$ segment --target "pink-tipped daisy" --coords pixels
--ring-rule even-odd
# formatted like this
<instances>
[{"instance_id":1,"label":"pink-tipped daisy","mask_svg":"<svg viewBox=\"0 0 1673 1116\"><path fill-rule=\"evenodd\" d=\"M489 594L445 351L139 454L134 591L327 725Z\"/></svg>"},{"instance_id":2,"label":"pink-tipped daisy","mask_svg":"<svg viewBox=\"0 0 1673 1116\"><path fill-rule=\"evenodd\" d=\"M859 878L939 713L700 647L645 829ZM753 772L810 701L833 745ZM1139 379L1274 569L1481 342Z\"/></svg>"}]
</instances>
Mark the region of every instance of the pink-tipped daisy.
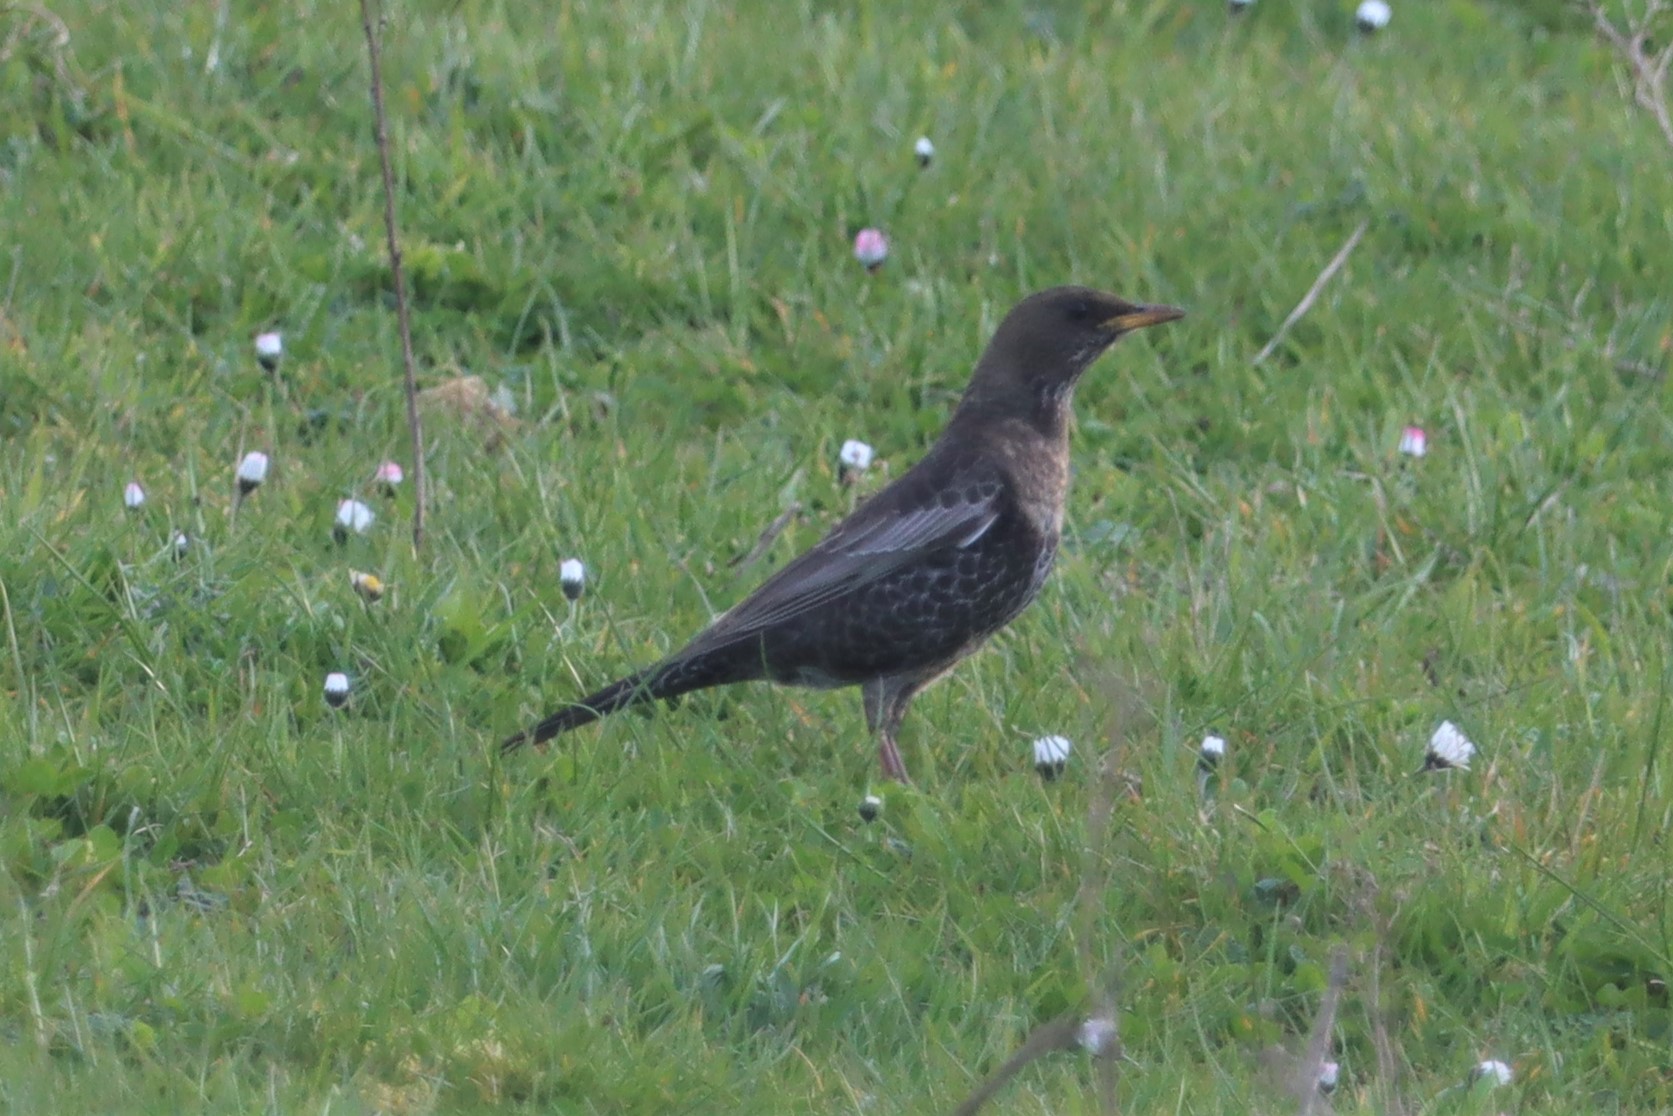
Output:
<instances>
[{"instance_id":1,"label":"pink-tipped daisy","mask_svg":"<svg viewBox=\"0 0 1673 1116\"><path fill-rule=\"evenodd\" d=\"M397 462L391 460L382 462L375 471L374 482L382 488L386 495L393 497L398 487L404 480L404 471L401 465Z\"/></svg>"},{"instance_id":2,"label":"pink-tipped daisy","mask_svg":"<svg viewBox=\"0 0 1673 1116\"><path fill-rule=\"evenodd\" d=\"M870 271L877 271L888 257L888 243L886 237L880 230L873 228L864 228L856 235L853 248L855 258Z\"/></svg>"}]
</instances>

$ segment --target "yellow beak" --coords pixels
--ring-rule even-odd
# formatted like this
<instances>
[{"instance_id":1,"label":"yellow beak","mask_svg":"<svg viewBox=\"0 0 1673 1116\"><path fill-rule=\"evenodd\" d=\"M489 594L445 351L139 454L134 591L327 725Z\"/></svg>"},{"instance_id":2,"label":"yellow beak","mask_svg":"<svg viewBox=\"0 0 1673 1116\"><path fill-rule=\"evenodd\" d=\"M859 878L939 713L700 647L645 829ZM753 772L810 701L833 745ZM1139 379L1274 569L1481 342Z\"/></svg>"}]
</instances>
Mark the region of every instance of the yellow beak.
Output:
<instances>
[{"instance_id":1,"label":"yellow beak","mask_svg":"<svg viewBox=\"0 0 1673 1116\"><path fill-rule=\"evenodd\" d=\"M1184 309L1163 305L1154 305L1140 307L1107 320L1104 324L1105 329L1123 333L1176 320L1183 317L1185 313Z\"/></svg>"}]
</instances>

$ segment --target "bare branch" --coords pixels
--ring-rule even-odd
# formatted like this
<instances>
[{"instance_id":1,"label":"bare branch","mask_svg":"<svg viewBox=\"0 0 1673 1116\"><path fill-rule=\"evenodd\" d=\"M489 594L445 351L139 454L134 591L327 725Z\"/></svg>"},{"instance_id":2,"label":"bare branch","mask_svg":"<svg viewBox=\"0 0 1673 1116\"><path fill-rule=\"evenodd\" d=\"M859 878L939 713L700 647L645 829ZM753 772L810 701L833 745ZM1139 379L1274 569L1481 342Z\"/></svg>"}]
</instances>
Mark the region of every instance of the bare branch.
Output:
<instances>
[{"instance_id":1,"label":"bare branch","mask_svg":"<svg viewBox=\"0 0 1673 1116\"><path fill-rule=\"evenodd\" d=\"M360 0L363 28L369 51L371 95L374 113L376 141L382 173L386 233L402 351L407 418L411 444L414 489L413 540L415 551L421 547L424 535L427 486L422 428L419 412L416 374L403 263L397 226L395 191L384 104L380 41L378 28L382 13L373 10L379 0Z\"/></svg>"}]
</instances>

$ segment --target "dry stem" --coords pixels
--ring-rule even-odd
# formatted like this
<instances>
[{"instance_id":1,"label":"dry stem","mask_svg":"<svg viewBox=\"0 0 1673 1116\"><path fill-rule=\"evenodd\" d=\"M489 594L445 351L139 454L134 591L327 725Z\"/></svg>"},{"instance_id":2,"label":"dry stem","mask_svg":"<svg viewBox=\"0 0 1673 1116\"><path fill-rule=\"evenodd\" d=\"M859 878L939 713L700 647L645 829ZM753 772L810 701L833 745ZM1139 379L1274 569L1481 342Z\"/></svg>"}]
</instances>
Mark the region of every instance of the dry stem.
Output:
<instances>
[{"instance_id":1,"label":"dry stem","mask_svg":"<svg viewBox=\"0 0 1673 1116\"><path fill-rule=\"evenodd\" d=\"M369 50L371 95L374 111L376 142L380 160L384 195L384 218L402 351L407 418L411 444L414 492L413 541L415 551L421 547L424 535L427 489L423 437L417 397L417 383L402 254L397 229L395 190L384 106L380 40L378 32L379 15L373 10L377 0L360 0L363 28Z\"/></svg>"},{"instance_id":2,"label":"dry stem","mask_svg":"<svg viewBox=\"0 0 1673 1116\"><path fill-rule=\"evenodd\" d=\"M1258 365L1268 358L1295 324L1308 312L1328 282L1342 267L1369 227L1369 219L1362 221L1316 278L1313 284L1265 346L1253 358L1252 363Z\"/></svg>"},{"instance_id":3,"label":"dry stem","mask_svg":"<svg viewBox=\"0 0 1673 1116\"><path fill-rule=\"evenodd\" d=\"M1628 65L1632 73L1634 99L1652 116L1669 146L1673 149L1673 115L1670 111L1667 84L1670 66L1673 62L1673 43L1664 46L1654 55L1647 53L1651 28L1657 19L1672 11L1665 0L1645 0L1642 14L1635 20L1629 19L1624 26L1617 26L1604 10L1601 0L1588 0L1587 7L1599 32Z\"/></svg>"}]
</instances>

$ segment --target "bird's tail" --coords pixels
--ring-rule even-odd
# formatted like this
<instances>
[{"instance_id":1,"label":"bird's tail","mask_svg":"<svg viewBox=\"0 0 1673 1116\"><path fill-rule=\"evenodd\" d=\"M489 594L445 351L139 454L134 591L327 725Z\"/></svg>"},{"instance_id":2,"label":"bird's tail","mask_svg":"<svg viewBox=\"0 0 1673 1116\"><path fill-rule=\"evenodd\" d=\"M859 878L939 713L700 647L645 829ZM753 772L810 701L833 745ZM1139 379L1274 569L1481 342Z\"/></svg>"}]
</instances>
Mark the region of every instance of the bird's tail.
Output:
<instances>
[{"instance_id":1,"label":"bird's tail","mask_svg":"<svg viewBox=\"0 0 1673 1116\"><path fill-rule=\"evenodd\" d=\"M526 745L538 745L556 736L585 725L628 707L657 699L671 698L691 691L735 681L742 681L755 675L736 671L736 656L710 654L676 658L624 677L576 702L555 711L531 728L506 739L501 746L502 753L508 753Z\"/></svg>"}]
</instances>

